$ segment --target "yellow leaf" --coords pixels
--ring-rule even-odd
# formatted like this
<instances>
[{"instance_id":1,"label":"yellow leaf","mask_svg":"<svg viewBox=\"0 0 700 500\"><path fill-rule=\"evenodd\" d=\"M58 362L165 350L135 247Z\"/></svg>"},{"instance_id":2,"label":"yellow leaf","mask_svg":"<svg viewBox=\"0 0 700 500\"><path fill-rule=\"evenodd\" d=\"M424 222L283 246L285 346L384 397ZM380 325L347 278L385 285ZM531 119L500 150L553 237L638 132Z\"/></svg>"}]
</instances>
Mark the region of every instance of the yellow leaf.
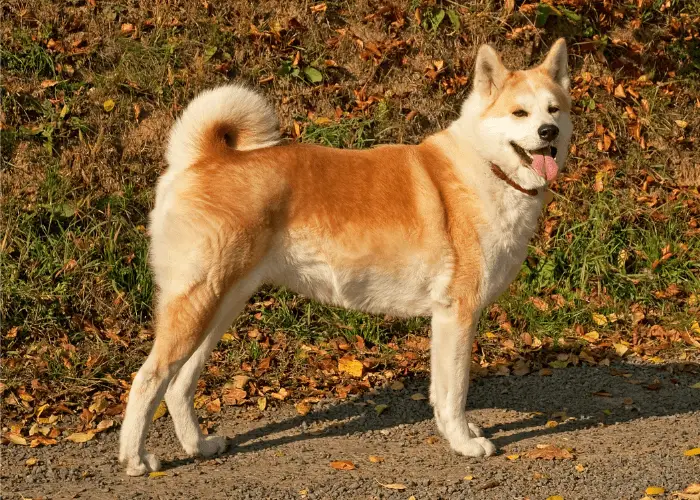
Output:
<instances>
[{"instance_id":1,"label":"yellow leaf","mask_svg":"<svg viewBox=\"0 0 700 500\"><path fill-rule=\"evenodd\" d=\"M685 451L684 454L686 456L699 456L700 454L700 447L696 447Z\"/></svg>"},{"instance_id":2,"label":"yellow leaf","mask_svg":"<svg viewBox=\"0 0 700 500\"><path fill-rule=\"evenodd\" d=\"M586 469L585 468L582 464L577 464L575 467L575 468L578 472L582 472Z\"/></svg>"},{"instance_id":3,"label":"yellow leaf","mask_svg":"<svg viewBox=\"0 0 700 500\"><path fill-rule=\"evenodd\" d=\"M384 458L380 456L370 455L369 457L369 461L373 463L380 463L384 461Z\"/></svg>"},{"instance_id":4,"label":"yellow leaf","mask_svg":"<svg viewBox=\"0 0 700 500\"><path fill-rule=\"evenodd\" d=\"M518 454L510 454L512 455L507 455L506 458L511 461L514 461L520 458L520 455Z\"/></svg>"},{"instance_id":5,"label":"yellow leaf","mask_svg":"<svg viewBox=\"0 0 700 500\"><path fill-rule=\"evenodd\" d=\"M393 483L389 484L381 484L386 488L401 491L405 490L406 488L407 487L403 484L397 483Z\"/></svg>"},{"instance_id":6,"label":"yellow leaf","mask_svg":"<svg viewBox=\"0 0 700 500\"><path fill-rule=\"evenodd\" d=\"M338 371L342 373L346 373L353 377L359 378L362 377L364 367L362 363L354 358L353 356L345 356L339 360L338 365Z\"/></svg>"},{"instance_id":7,"label":"yellow leaf","mask_svg":"<svg viewBox=\"0 0 700 500\"><path fill-rule=\"evenodd\" d=\"M695 494L700 493L700 483L695 483L691 484L685 488L684 493L686 493Z\"/></svg>"},{"instance_id":8,"label":"yellow leaf","mask_svg":"<svg viewBox=\"0 0 700 500\"><path fill-rule=\"evenodd\" d=\"M600 171L596 173L595 178L594 188L595 192L602 192L604 189L604 184L603 180L606 172Z\"/></svg>"},{"instance_id":9,"label":"yellow leaf","mask_svg":"<svg viewBox=\"0 0 700 500\"><path fill-rule=\"evenodd\" d=\"M356 468L354 464L349 461L343 460L341 461L334 461L330 463L331 467L337 470L353 470Z\"/></svg>"},{"instance_id":10,"label":"yellow leaf","mask_svg":"<svg viewBox=\"0 0 700 500\"><path fill-rule=\"evenodd\" d=\"M688 125L687 121L681 120L675 120L676 125L680 128L685 129Z\"/></svg>"},{"instance_id":11,"label":"yellow leaf","mask_svg":"<svg viewBox=\"0 0 700 500\"><path fill-rule=\"evenodd\" d=\"M299 490L298 492L301 496L305 496L308 495L308 490L306 489L301 489L303 490Z\"/></svg>"},{"instance_id":12,"label":"yellow leaf","mask_svg":"<svg viewBox=\"0 0 700 500\"><path fill-rule=\"evenodd\" d=\"M106 419L108 420L102 420L96 427L96 431L99 432L103 431L110 428L114 425L114 421L110 419Z\"/></svg>"},{"instance_id":13,"label":"yellow leaf","mask_svg":"<svg viewBox=\"0 0 700 500\"><path fill-rule=\"evenodd\" d=\"M657 356L654 356L647 359L647 361L649 361L655 364L660 364L664 362L665 361L661 358Z\"/></svg>"},{"instance_id":14,"label":"yellow leaf","mask_svg":"<svg viewBox=\"0 0 700 500\"><path fill-rule=\"evenodd\" d=\"M78 432L70 435L65 439L72 441L76 443L83 443L92 440L96 434L93 432Z\"/></svg>"},{"instance_id":15,"label":"yellow leaf","mask_svg":"<svg viewBox=\"0 0 700 500\"><path fill-rule=\"evenodd\" d=\"M156 409L152 420L154 421L166 415L167 411L167 407L165 401L161 401Z\"/></svg>"},{"instance_id":16,"label":"yellow leaf","mask_svg":"<svg viewBox=\"0 0 700 500\"><path fill-rule=\"evenodd\" d=\"M558 426L558 424L556 421L550 420L545 425L545 427L549 428L553 428Z\"/></svg>"},{"instance_id":17,"label":"yellow leaf","mask_svg":"<svg viewBox=\"0 0 700 500\"><path fill-rule=\"evenodd\" d=\"M413 400L418 401L422 400L426 400L427 398L426 396L420 393L416 393L411 396L412 401Z\"/></svg>"},{"instance_id":18,"label":"yellow leaf","mask_svg":"<svg viewBox=\"0 0 700 500\"><path fill-rule=\"evenodd\" d=\"M232 334L228 333L226 333L222 336L221 340L224 342L229 343L227 342L231 342L236 339L235 338Z\"/></svg>"},{"instance_id":19,"label":"yellow leaf","mask_svg":"<svg viewBox=\"0 0 700 500\"><path fill-rule=\"evenodd\" d=\"M700 389L700 382L698 382L694 384L689 387L696 389Z\"/></svg>"},{"instance_id":20,"label":"yellow leaf","mask_svg":"<svg viewBox=\"0 0 700 500\"><path fill-rule=\"evenodd\" d=\"M381 415L388 407L388 405L384 404L380 404L375 406L375 410L378 415Z\"/></svg>"},{"instance_id":21,"label":"yellow leaf","mask_svg":"<svg viewBox=\"0 0 700 500\"><path fill-rule=\"evenodd\" d=\"M558 495L552 495L554 496L550 496L545 500L564 500L562 496Z\"/></svg>"},{"instance_id":22,"label":"yellow leaf","mask_svg":"<svg viewBox=\"0 0 700 500\"><path fill-rule=\"evenodd\" d=\"M30 467L35 465L37 463L38 459L35 457L30 457L30 458L26 460L25 464Z\"/></svg>"},{"instance_id":23,"label":"yellow leaf","mask_svg":"<svg viewBox=\"0 0 700 500\"><path fill-rule=\"evenodd\" d=\"M259 397L257 401L257 404L260 410L263 411L266 409L267 405L267 401L266 397Z\"/></svg>"},{"instance_id":24,"label":"yellow leaf","mask_svg":"<svg viewBox=\"0 0 700 500\"><path fill-rule=\"evenodd\" d=\"M700 334L700 324L696 321L691 325L691 329L694 333L699 334Z\"/></svg>"},{"instance_id":25,"label":"yellow leaf","mask_svg":"<svg viewBox=\"0 0 700 500\"><path fill-rule=\"evenodd\" d=\"M646 487L645 494L650 495L660 495L665 493L665 489L662 487L655 486L651 486L647 488Z\"/></svg>"},{"instance_id":26,"label":"yellow leaf","mask_svg":"<svg viewBox=\"0 0 700 500\"><path fill-rule=\"evenodd\" d=\"M9 432L5 434L5 436L8 440L14 444L25 446L27 445L27 442L25 438L18 434L14 432Z\"/></svg>"},{"instance_id":27,"label":"yellow leaf","mask_svg":"<svg viewBox=\"0 0 700 500\"><path fill-rule=\"evenodd\" d=\"M295 405L296 410L299 415L304 416L308 414L310 412L311 408L310 404L305 402L300 402Z\"/></svg>"},{"instance_id":28,"label":"yellow leaf","mask_svg":"<svg viewBox=\"0 0 700 500\"><path fill-rule=\"evenodd\" d=\"M593 313L592 316L593 321L598 325L601 326L607 325L608 321L606 317L606 316L597 313Z\"/></svg>"},{"instance_id":29,"label":"yellow leaf","mask_svg":"<svg viewBox=\"0 0 700 500\"><path fill-rule=\"evenodd\" d=\"M390 386L391 389L395 391L401 390L404 388L404 384L400 381L396 380L398 381L394 381Z\"/></svg>"},{"instance_id":30,"label":"yellow leaf","mask_svg":"<svg viewBox=\"0 0 700 500\"><path fill-rule=\"evenodd\" d=\"M463 479L466 481L472 481L474 478L475 477L471 475L467 475L466 477L465 475Z\"/></svg>"},{"instance_id":31,"label":"yellow leaf","mask_svg":"<svg viewBox=\"0 0 700 500\"><path fill-rule=\"evenodd\" d=\"M156 478L163 477L168 475L167 472L159 471L149 472L149 478Z\"/></svg>"},{"instance_id":32,"label":"yellow leaf","mask_svg":"<svg viewBox=\"0 0 700 500\"><path fill-rule=\"evenodd\" d=\"M584 335L583 338L592 343L596 342L600 339L600 335L597 331L593 330Z\"/></svg>"},{"instance_id":33,"label":"yellow leaf","mask_svg":"<svg viewBox=\"0 0 700 500\"><path fill-rule=\"evenodd\" d=\"M623 344L618 343L614 343L613 345L618 356L623 356L629 349L629 347Z\"/></svg>"},{"instance_id":34,"label":"yellow leaf","mask_svg":"<svg viewBox=\"0 0 700 500\"><path fill-rule=\"evenodd\" d=\"M115 102L111 99L109 99L105 101L104 100L103 107L106 112L110 112L114 109L115 105Z\"/></svg>"}]
</instances>

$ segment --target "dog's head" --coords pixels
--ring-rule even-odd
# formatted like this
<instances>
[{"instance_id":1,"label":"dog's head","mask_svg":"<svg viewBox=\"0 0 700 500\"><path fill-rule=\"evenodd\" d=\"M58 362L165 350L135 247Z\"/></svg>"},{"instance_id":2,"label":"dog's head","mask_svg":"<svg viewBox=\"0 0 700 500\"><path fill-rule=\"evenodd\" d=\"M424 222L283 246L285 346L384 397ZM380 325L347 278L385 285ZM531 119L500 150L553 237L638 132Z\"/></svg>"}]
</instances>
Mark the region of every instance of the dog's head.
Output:
<instances>
[{"instance_id":1,"label":"dog's head","mask_svg":"<svg viewBox=\"0 0 700 500\"><path fill-rule=\"evenodd\" d=\"M543 63L536 67L523 71L510 71L503 64L500 57L492 47L483 44L477 55L473 89L465 104L461 118L471 121L479 152L489 161L499 166L511 178L526 188L540 188L553 180L564 164L572 129L570 113L569 79L565 39L559 39L552 47Z\"/></svg>"}]
</instances>

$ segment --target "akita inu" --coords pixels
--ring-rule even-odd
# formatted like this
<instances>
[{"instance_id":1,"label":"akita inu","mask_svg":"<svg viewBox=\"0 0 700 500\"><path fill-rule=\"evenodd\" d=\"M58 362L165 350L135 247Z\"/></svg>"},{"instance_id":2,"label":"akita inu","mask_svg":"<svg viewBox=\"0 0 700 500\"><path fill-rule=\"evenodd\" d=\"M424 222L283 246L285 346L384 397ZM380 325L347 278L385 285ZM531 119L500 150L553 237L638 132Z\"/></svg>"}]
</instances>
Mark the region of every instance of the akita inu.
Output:
<instances>
[{"instance_id":1,"label":"akita inu","mask_svg":"<svg viewBox=\"0 0 700 500\"><path fill-rule=\"evenodd\" d=\"M431 376L430 397L438 429L456 452L473 457L493 455L495 447L465 415L472 345L481 311L499 296L518 274L546 199L545 188L564 165L571 133L569 83L565 41L557 40L542 64L526 71L508 71L495 51L485 44L478 51L471 93L462 106L461 115L449 128L416 145L393 145L364 150L341 150L309 145L282 145L274 110L257 94L234 84L204 92L191 102L171 132L167 151L168 169L159 180L150 223L152 265L158 290L153 349L134 379L121 432L120 457L131 476L159 469L159 460L144 450L145 437L158 401L164 396L185 452L209 457L226 449L226 437L202 435L192 402L199 375L212 349L262 282L281 285L323 302L375 313L432 317Z\"/></svg>"}]
</instances>

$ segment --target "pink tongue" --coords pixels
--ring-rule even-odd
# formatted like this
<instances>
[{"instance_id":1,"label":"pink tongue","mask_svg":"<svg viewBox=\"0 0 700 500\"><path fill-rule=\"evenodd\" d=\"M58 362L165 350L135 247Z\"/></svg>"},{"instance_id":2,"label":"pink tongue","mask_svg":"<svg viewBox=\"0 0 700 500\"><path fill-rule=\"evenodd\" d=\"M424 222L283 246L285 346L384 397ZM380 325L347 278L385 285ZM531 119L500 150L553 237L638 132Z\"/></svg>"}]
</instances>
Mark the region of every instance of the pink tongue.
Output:
<instances>
[{"instance_id":1,"label":"pink tongue","mask_svg":"<svg viewBox=\"0 0 700 500\"><path fill-rule=\"evenodd\" d=\"M558 166L554 158L550 156L535 154L537 155L533 155L532 167L535 172L549 182L553 180L558 175Z\"/></svg>"}]
</instances>

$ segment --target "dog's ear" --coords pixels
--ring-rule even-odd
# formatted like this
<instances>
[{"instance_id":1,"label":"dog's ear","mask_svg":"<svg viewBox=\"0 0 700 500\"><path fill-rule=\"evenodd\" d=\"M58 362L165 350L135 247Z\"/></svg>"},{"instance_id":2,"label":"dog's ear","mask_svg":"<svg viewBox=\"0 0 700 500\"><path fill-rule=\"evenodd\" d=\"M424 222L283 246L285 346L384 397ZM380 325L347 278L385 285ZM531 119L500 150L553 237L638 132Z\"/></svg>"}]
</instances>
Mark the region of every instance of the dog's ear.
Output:
<instances>
[{"instance_id":1,"label":"dog's ear","mask_svg":"<svg viewBox=\"0 0 700 500\"><path fill-rule=\"evenodd\" d=\"M564 38L559 38L553 45L541 66L551 77L555 82L568 91L570 86L570 82L567 59L567 50L566 43Z\"/></svg>"},{"instance_id":2,"label":"dog's ear","mask_svg":"<svg viewBox=\"0 0 700 500\"><path fill-rule=\"evenodd\" d=\"M484 96L489 96L501 89L504 81L508 74L508 70L503 64L499 55L491 46L484 44L479 49L476 60L474 80L474 89Z\"/></svg>"}]
</instances>

